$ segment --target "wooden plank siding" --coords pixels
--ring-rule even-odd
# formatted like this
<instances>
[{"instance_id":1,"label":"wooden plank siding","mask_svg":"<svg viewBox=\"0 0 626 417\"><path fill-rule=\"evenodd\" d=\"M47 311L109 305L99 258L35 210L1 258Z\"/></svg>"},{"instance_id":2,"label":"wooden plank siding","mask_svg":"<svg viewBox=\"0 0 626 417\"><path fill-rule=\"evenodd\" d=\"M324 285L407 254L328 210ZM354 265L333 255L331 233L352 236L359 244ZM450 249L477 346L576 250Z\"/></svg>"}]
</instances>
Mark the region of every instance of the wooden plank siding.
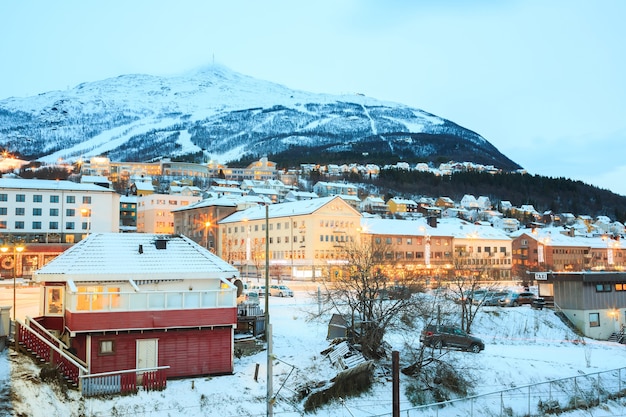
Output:
<instances>
[{"instance_id":1,"label":"wooden plank siding","mask_svg":"<svg viewBox=\"0 0 626 417\"><path fill-rule=\"evenodd\" d=\"M79 312L65 311L65 325L69 331L78 333L82 332L115 331L151 329L161 329L182 328L235 325L237 321L237 311L236 307L222 308L173 310L127 311L119 312Z\"/></svg>"},{"instance_id":2,"label":"wooden plank siding","mask_svg":"<svg viewBox=\"0 0 626 417\"><path fill-rule=\"evenodd\" d=\"M576 310L586 310L620 308L626 307L626 291L616 291L615 284L626 284L626 274L620 273L583 273L559 274L549 274L549 282L553 283L554 298L560 308ZM610 291L596 291L596 284L605 284L610 286Z\"/></svg>"},{"instance_id":3,"label":"wooden plank siding","mask_svg":"<svg viewBox=\"0 0 626 417\"><path fill-rule=\"evenodd\" d=\"M158 366L171 366L166 372L168 379L173 378L208 375L228 374L233 372L233 327L220 327L211 329L196 329L161 331L136 332L115 334L92 335L91 344L91 354L90 373L100 373L128 369L134 369L136 365L136 341L143 339L158 339ZM101 340L114 340L114 354L99 354L99 346Z\"/></svg>"}]
</instances>

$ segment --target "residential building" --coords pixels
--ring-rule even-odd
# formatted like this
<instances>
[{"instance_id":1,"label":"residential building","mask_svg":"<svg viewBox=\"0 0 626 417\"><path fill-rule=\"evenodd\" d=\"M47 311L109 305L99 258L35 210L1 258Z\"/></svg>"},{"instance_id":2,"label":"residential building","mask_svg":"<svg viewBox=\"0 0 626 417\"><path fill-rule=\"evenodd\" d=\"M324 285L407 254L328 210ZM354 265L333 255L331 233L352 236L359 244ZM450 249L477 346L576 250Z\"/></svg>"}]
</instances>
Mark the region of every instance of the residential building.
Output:
<instances>
[{"instance_id":1,"label":"residential building","mask_svg":"<svg viewBox=\"0 0 626 417\"><path fill-rule=\"evenodd\" d=\"M144 383L157 379L233 373L233 336L237 323L236 286L231 282L238 273L236 269L186 237L135 233L116 234L108 233L95 233L72 247L36 272L35 279L41 286L40 315L17 331L19 341L33 350L42 343L33 334L40 334L58 348L48 361L77 385L85 386L103 383L98 374L107 374L109 382L117 380L118 385Z\"/></svg>"},{"instance_id":2,"label":"residential building","mask_svg":"<svg viewBox=\"0 0 626 417\"><path fill-rule=\"evenodd\" d=\"M417 203L414 200L397 197L393 197L387 201L387 205L389 208L390 213L394 214L403 215L410 213L417 213L419 208Z\"/></svg>"},{"instance_id":3,"label":"residential building","mask_svg":"<svg viewBox=\"0 0 626 417\"><path fill-rule=\"evenodd\" d=\"M614 335L624 335L624 328L626 324L626 273L605 271L601 272L592 271L564 272L549 271L533 274L539 286L539 296L553 298L554 302L565 315L584 336L605 341Z\"/></svg>"},{"instance_id":4,"label":"residential building","mask_svg":"<svg viewBox=\"0 0 626 417\"><path fill-rule=\"evenodd\" d=\"M150 194L137 198L137 232L146 233L153 233L172 234L174 231L174 216L172 212L175 208L183 207L201 200L200 196L186 195Z\"/></svg>"},{"instance_id":5,"label":"residential building","mask_svg":"<svg viewBox=\"0 0 626 417\"><path fill-rule=\"evenodd\" d=\"M11 240L18 240L27 243L75 243L91 232L118 232L120 220L120 196L114 190L91 184L83 184L67 181L4 178L0 180L0 238L6 241L10 235Z\"/></svg>"},{"instance_id":6,"label":"residential building","mask_svg":"<svg viewBox=\"0 0 626 417\"><path fill-rule=\"evenodd\" d=\"M223 197L221 198L209 198L181 207L172 210L174 221L174 233L187 236L199 244L215 253L221 253L220 241L217 235L219 230L218 225L219 221L240 209L238 199Z\"/></svg>"},{"instance_id":7,"label":"residential building","mask_svg":"<svg viewBox=\"0 0 626 417\"><path fill-rule=\"evenodd\" d=\"M387 214L389 210L388 206L385 202L381 197L373 196L368 196L362 200L359 206L359 211L382 216Z\"/></svg>"},{"instance_id":8,"label":"residential building","mask_svg":"<svg viewBox=\"0 0 626 417\"><path fill-rule=\"evenodd\" d=\"M266 252L266 242L271 276L276 279L283 277L314 280L329 276L346 264L342 250L346 244L353 242L358 233L361 215L339 196L335 196L263 206L258 206L234 213L219 222L221 245L221 257L242 270L242 275L253 276L265 266Z\"/></svg>"},{"instance_id":9,"label":"residential building","mask_svg":"<svg viewBox=\"0 0 626 417\"><path fill-rule=\"evenodd\" d=\"M529 271L570 271L599 270L618 271L626 269L626 250L620 240L613 238L609 235L590 237L578 236L573 233L574 229L565 230L561 228L537 228L535 229L522 229L512 234L513 240L513 262L519 274Z\"/></svg>"},{"instance_id":10,"label":"residential building","mask_svg":"<svg viewBox=\"0 0 626 417\"><path fill-rule=\"evenodd\" d=\"M121 195L120 198L120 225L119 229L123 232L137 232L137 197L133 195Z\"/></svg>"},{"instance_id":11,"label":"residential building","mask_svg":"<svg viewBox=\"0 0 626 417\"><path fill-rule=\"evenodd\" d=\"M318 181L313 187L313 192L317 194L318 196L323 197L338 195L343 195L358 196L358 189L355 185L336 182L332 182Z\"/></svg>"}]
</instances>

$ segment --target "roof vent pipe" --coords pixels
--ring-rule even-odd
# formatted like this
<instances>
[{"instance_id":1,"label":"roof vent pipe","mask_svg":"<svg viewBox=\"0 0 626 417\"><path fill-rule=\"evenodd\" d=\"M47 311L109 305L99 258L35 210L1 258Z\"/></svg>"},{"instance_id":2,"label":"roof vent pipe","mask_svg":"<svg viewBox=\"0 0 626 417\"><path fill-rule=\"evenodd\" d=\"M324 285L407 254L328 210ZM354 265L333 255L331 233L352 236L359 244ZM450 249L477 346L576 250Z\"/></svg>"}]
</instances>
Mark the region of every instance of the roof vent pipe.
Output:
<instances>
[{"instance_id":1,"label":"roof vent pipe","mask_svg":"<svg viewBox=\"0 0 626 417\"><path fill-rule=\"evenodd\" d=\"M138 250L139 254L143 254L143 245L141 244L139 244L139 246Z\"/></svg>"}]
</instances>

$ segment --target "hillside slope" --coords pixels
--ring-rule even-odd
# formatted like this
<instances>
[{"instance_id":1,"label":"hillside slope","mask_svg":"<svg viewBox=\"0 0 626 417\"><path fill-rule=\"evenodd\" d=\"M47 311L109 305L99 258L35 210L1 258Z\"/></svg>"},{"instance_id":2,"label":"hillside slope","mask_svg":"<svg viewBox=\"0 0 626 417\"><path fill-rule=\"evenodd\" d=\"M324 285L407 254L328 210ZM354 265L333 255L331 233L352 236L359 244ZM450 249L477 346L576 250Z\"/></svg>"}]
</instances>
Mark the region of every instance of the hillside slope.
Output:
<instances>
[{"instance_id":1,"label":"hillside slope","mask_svg":"<svg viewBox=\"0 0 626 417\"><path fill-rule=\"evenodd\" d=\"M255 157L286 152L315 156L315 162L322 162L324 153L344 153L349 156L371 154L374 164L377 158L391 158L410 162L444 160L470 161L509 170L521 168L478 134L425 111L358 95L335 96L292 90L280 85L248 77L221 66L215 65L177 77L160 77L144 75L125 75L96 82L81 84L69 90L48 92L29 98L10 98L0 101L0 146L26 158L52 162L62 159L70 161L106 154L113 160L143 161L193 154L197 163L211 159L226 163L247 155Z\"/></svg>"}]
</instances>

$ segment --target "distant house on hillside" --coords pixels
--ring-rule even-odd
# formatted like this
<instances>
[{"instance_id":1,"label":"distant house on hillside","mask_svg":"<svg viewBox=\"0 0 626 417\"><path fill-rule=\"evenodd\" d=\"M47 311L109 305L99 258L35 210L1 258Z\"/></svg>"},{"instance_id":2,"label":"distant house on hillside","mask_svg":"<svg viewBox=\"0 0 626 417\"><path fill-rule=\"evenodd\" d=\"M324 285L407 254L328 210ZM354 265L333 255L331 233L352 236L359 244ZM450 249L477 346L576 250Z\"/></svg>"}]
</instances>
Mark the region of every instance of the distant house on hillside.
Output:
<instances>
[{"instance_id":1,"label":"distant house on hillside","mask_svg":"<svg viewBox=\"0 0 626 417\"><path fill-rule=\"evenodd\" d=\"M372 214L385 215L388 211L388 207L384 200L380 197L373 196L369 196L362 200L359 206L360 211Z\"/></svg>"}]
</instances>

